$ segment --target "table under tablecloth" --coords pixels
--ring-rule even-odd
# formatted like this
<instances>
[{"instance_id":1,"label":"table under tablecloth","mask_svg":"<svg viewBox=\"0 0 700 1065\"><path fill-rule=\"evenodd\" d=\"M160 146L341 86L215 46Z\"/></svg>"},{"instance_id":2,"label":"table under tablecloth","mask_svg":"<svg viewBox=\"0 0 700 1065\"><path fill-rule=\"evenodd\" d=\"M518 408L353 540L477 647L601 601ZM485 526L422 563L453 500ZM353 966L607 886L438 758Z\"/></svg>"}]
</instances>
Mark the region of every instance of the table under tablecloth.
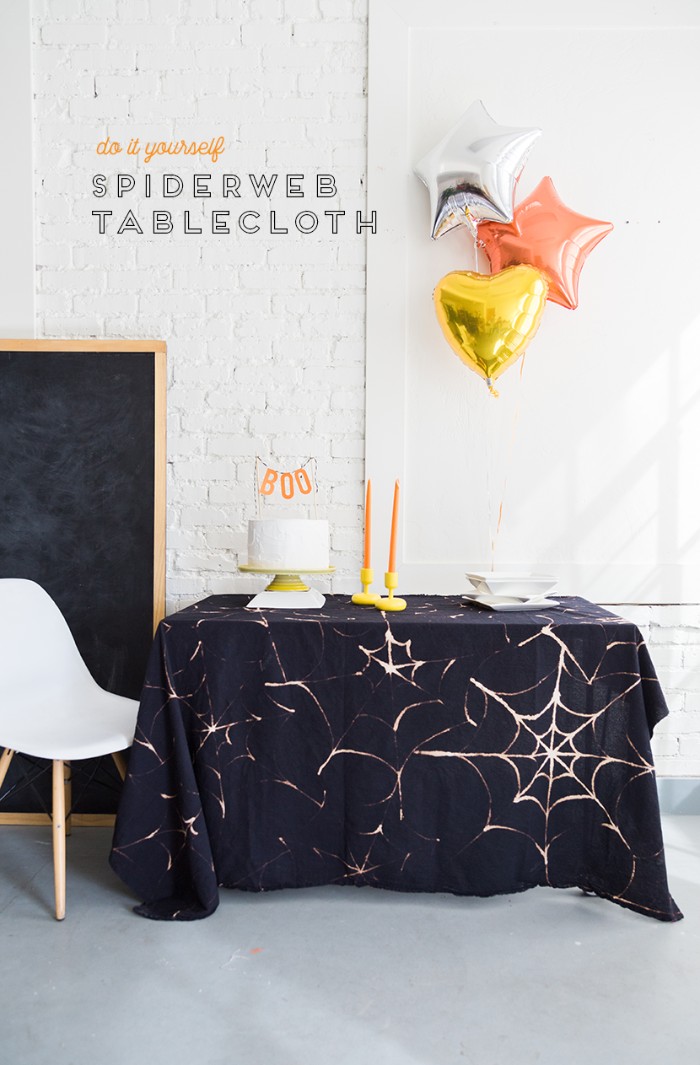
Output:
<instances>
[{"instance_id":1,"label":"table under tablecloth","mask_svg":"<svg viewBox=\"0 0 700 1065\"><path fill-rule=\"evenodd\" d=\"M248 596L213 596L161 621L153 646L115 832L110 864L143 903L136 911L152 918L197 919L216 910L219 886L256 891L327 884L368 885L402 891L488 896L540 886L579 887L649 916L674 921L682 916L669 893L650 738L667 709L645 642L635 625L579 598L562 599L559 606L498 614L465 604L457 597L409 596L406 612L388 615L333 595L319 611L248 610Z\"/></svg>"}]
</instances>

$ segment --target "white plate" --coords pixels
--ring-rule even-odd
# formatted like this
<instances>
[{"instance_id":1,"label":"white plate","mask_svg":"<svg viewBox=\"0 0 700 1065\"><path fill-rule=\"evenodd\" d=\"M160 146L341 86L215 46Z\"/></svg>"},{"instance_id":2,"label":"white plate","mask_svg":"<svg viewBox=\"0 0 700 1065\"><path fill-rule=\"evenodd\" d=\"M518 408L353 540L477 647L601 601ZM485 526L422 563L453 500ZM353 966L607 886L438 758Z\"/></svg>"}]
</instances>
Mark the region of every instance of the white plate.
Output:
<instances>
[{"instance_id":1,"label":"white plate","mask_svg":"<svg viewBox=\"0 0 700 1065\"><path fill-rule=\"evenodd\" d=\"M486 595L475 593L465 593L463 597L465 602L474 605L481 606L494 611L530 611L560 605L557 601L549 599L520 599L503 596Z\"/></svg>"},{"instance_id":2,"label":"white plate","mask_svg":"<svg viewBox=\"0 0 700 1065\"><path fill-rule=\"evenodd\" d=\"M497 572L466 573L477 594L482 594L528 598L542 597L552 590L557 584L557 578L552 575Z\"/></svg>"}]
</instances>

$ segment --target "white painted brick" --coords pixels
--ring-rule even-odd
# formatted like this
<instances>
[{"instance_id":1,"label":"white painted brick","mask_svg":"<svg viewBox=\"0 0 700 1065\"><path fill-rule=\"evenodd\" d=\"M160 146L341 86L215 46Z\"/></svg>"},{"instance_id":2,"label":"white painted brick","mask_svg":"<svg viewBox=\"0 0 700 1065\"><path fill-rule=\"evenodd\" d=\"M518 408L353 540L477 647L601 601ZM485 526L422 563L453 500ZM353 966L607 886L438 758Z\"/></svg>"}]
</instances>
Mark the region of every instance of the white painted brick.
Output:
<instances>
[{"instance_id":1,"label":"white painted brick","mask_svg":"<svg viewBox=\"0 0 700 1065\"><path fill-rule=\"evenodd\" d=\"M91 293L87 296L80 294L80 304L76 298L75 309L80 315L82 306L89 308L90 312L106 316L112 314L127 315L134 314L137 308L137 301L134 295L119 294L114 296L107 293L95 294Z\"/></svg>"},{"instance_id":2,"label":"white painted brick","mask_svg":"<svg viewBox=\"0 0 700 1065\"><path fill-rule=\"evenodd\" d=\"M331 100L331 115L334 122L353 120L365 123L367 114L367 99L360 95L336 95Z\"/></svg>"},{"instance_id":3,"label":"white painted brick","mask_svg":"<svg viewBox=\"0 0 700 1065\"><path fill-rule=\"evenodd\" d=\"M161 118L188 118L194 116L196 109L195 101L189 97L183 96L181 97L151 99L147 98L132 98L130 108L130 114L134 120L144 122L152 122Z\"/></svg>"},{"instance_id":4,"label":"white painted brick","mask_svg":"<svg viewBox=\"0 0 700 1065\"><path fill-rule=\"evenodd\" d=\"M84 118L126 118L131 114L129 102L127 98L115 95L109 96L103 94L98 97L90 96L86 97L82 96L71 99L69 109L71 120L80 120Z\"/></svg>"},{"instance_id":5,"label":"white painted brick","mask_svg":"<svg viewBox=\"0 0 700 1065\"><path fill-rule=\"evenodd\" d=\"M66 244L62 245L55 245L41 244L37 247L35 259L38 270L43 267L60 268L69 267L73 258L71 247Z\"/></svg>"},{"instance_id":6,"label":"white painted brick","mask_svg":"<svg viewBox=\"0 0 700 1065\"><path fill-rule=\"evenodd\" d=\"M360 483L350 484L334 484L331 490L331 499L334 504L361 505L364 499L363 487Z\"/></svg>"},{"instance_id":7,"label":"white painted brick","mask_svg":"<svg viewBox=\"0 0 700 1065\"><path fill-rule=\"evenodd\" d=\"M50 0L38 8L36 3L32 5L32 13L35 18L41 14L45 20L52 19L58 20L67 19L72 19L84 17L85 13L85 0ZM108 12L107 17L113 17L115 10L113 5L112 10Z\"/></svg>"},{"instance_id":8,"label":"white painted brick","mask_svg":"<svg viewBox=\"0 0 700 1065\"><path fill-rule=\"evenodd\" d=\"M166 71L162 77L162 91L165 96L195 96L201 94L207 95L215 93L226 94L228 87L228 76L224 71L202 72L172 72Z\"/></svg>"},{"instance_id":9,"label":"white painted brick","mask_svg":"<svg viewBox=\"0 0 700 1065\"><path fill-rule=\"evenodd\" d=\"M284 7L283 0L253 0L248 7L248 16L252 19L281 19Z\"/></svg>"},{"instance_id":10,"label":"white painted brick","mask_svg":"<svg viewBox=\"0 0 700 1065\"><path fill-rule=\"evenodd\" d=\"M104 322L102 318L95 316L91 317L75 315L44 315L41 332L43 336L73 338L71 337L94 338L100 338L105 336Z\"/></svg>"},{"instance_id":11,"label":"white painted brick","mask_svg":"<svg viewBox=\"0 0 700 1065\"><path fill-rule=\"evenodd\" d=\"M194 601L202 596L202 581L197 577L172 576L168 584L168 592L175 602L181 596L192 596Z\"/></svg>"},{"instance_id":12,"label":"white painted brick","mask_svg":"<svg viewBox=\"0 0 700 1065\"><path fill-rule=\"evenodd\" d=\"M655 644L689 645L693 646L697 646L698 642L698 630L693 628L681 627L673 627L675 628L656 626L652 623L650 631L650 645L653 654L653 648Z\"/></svg>"},{"instance_id":13,"label":"white painted brick","mask_svg":"<svg viewBox=\"0 0 700 1065\"><path fill-rule=\"evenodd\" d=\"M179 0L183 15L190 20L215 20L218 13L218 7L217 0ZM155 0L149 0L153 4Z\"/></svg>"},{"instance_id":14,"label":"white painted brick","mask_svg":"<svg viewBox=\"0 0 700 1065\"><path fill-rule=\"evenodd\" d=\"M652 739L652 748L655 761L660 758L672 758L679 754L680 750L680 744L679 737L671 733L665 733L657 728Z\"/></svg>"},{"instance_id":15,"label":"white painted brick","mask_svg":"<svg viewBox=\"0 0 700 1065\"><path fill-rule=\"evenodd\" d=\"M700 693L695 691L684 692L684 703L683 708L686 713L700 713Z\"/></svg>"},{"instance_id":16,"label":"white painted brick","mask_svg":"<svg viewBox=\"0 0 700 1065\"><path fill-rule=\"evenodd\" d=\"M77 47L72 49L70 53L70 69L78 74L83 70L93 75L103 71L132 73L136 71L136 58L137 54L136 41L133 46L123 45L117 48L113 47L96 49L92 47Z\"/></svg>"},{"instance_id":17,"label":"white painted brick","mask_svg":"<svg viewBox=\"0 0 700 1065\"><path fill-rule=\"evenodd\" d=\"M222 578L211 577L207 579L207 586L209 593L213 595L228 594L237 594L239 589L236 583L236 577L232 575L229 577L220 577Z\"/></svg>"},{"instance_id":18,"label":"white painted brick","mask_svg":"<svg viewBox=\"0 0 700 1065\"><path fill-rule=\"evenodd\" d=\"M333 456L343 458L347 457L352 458L363 459L365 452L364 437L340 437L333 441L331 446Z\"/></svg>"},{"instance_id":19,"label":"white painted brick","mask_svg":"<svg viewBox=\"0 0 700 1065\"><path fill-rule=\"evenodd\" d=\"M320 91L327 94L344 93L363 93L364 83L363 75L353 71L329 71L327 72L304 72L299 75L298 88L301 93L310 93Z\"/></svg>"},{"instance_id":20,"label":"white painted brick","mask_svg":"<svg viewBox=\"0 0 700 1065\"><path fill-rule=\"evenodd\" d=\"M364 403L364 376L363 367L355 363L346 365L333 365L323 368L314 367L304 371L304 386L310 389L317 389L332 390L353 388Z\"/></svg>"},{"instance_id":21,"label":"white painted brick","mask_svg":"<svg viewBox=\"0 0 700 1065\"><path fill-rule=\"evenodd\" d=\"M311 415L307 412L294 414L274 413L255 414L251 416L251 431L254 435L264 437L269 434L284 432L308 432L311 427Z\"/></svg>"},{"instance_id":22,"label":"white painted brick","mask_svg":"<svg viewBox=\"0 0 700 1065\"><path fill-rule=\"evenodd\" d=\"M252 472L248 476L242 475L239 469L232 462L231 467L232 472L231 479L227 482L217 482L209 485L209 498L211 502L229 507L235 503L239 512L241 504L249 504L253 507L253 477ZM238 513L236 520L241 522L243 513ZM239 526L247 530L247 524ZM230 519L235 524L233 515Z\"/></svg>"},{"instance_id":23,"label":"white painted brick","mask_svg":"<svg viewBox=\"0 0 700 1065\"><path fill-rule=\"evenodd\" d=\"M320 11L323 18L334 19L343 19L350 20L353 16L353 5L352 0L319 0Z\"/></svg>"},{"instance_id":24,"label":"white painted brick","mask_svg":"<svg viewBox=\"0 0 700 1065\"><path fill-rule=\"evenodd\" d=\"M300 459L312 456L318 460L328 455L330 446L328 441L311 438L306 434L279 434L270 438L272 451L278 460L288 458L296 463Z\"/></svg>"},{"instance_id":25,"label":"white painted brick","mask_svg":"<svg viewBox=\"0 0 700 1065\"><path fill-rule=\"evenodd\" d=\"M669 777L676 778L689 777L694 777L698 775L698 764L697 759L681 757L676 755L668 758L660 758L656 763L657 773L657 777Z\"/></svg>"},{"instance_id":26,"label":"white painted brick","mask_svg":"<svg viewBox=\"0 0 700 1065\"><path fill-rule=\"evenodd\" d=\"M682 626L700 629L700 605L662 605L653 608L653 627L673 628ZM700 631L696 636L700 644Z\"/></svg>"},{"instance_id":27,"label":"white painted brick","mask_svg":"<svg viewBox=\"0 0 700 1065\"><path fill-rule=\"evenodd\" d=\"M681 758L700 760L700 734L689 734L685 735L681 734L679 741L679 754Z\"/></svg>"},{"instance_id":28,"label":"white painted brick","mask_svg":"<svg viewBox=\"0 0 700 1065\"><path fill-rule=\"evenodd\" d=\"M334 145L332 153L333 168L335 173L345 166L350 166L358 168L364 167L366 160L366 152L364 140L359 139L355 141L348 141ZM364 123L359 131L360 133L364 128Z\"/></svg>"},{"instance_id":29,"label":"white painted brick","mask_svg":"<svg viewBox=\"0 0 700 1065\"><path fill-rule=\"evenodd\" d=\"M263 45L262 50L264 66L279 67L289 67L301 70L316 70L323 66L324 62L327 58L327 52L320 46L302 46L295 40L294 44L288 47L284 45L274 44Z\"/></svg>"},{"instance_id":30,"label":"white painted brick","mask_svg":"<svg viewBox=\"0 0 700 1065\"><path fill-rule=\"evenodd\" d=\"M355 22L328 19L323 21L309 21L299 22L295 27L294 37L296 42L306 45L316 45L321 42L326 43L356 43L364 40L366 35L364 26Z\"/></svg>"},{"instance_id":31,"label":"white painted brick","mask_svg":"<svg viewBox=\"0 0 700 1065\"><path fill-rule=\"evenodd\" d=\"M359 412L348 410L335 410L331 413L319 412L314 418L314 430L320 435L324 436L328 435L333 436L337 434L352 433L362 427L362 420L359 416Z\"/></svg>"},{"instance_id":32,"label":"white painted brick","mask_svg":"<svg viewBox=\"0 0 700 1065\"><path fill-rule=\"evenodd\" d=\"M48 221L55 222L64 222L71 218L73 213L73 204L67 199L60 197L47 195L45 198L45 216Z\"/></svg>"},{"instance_id":33,"label":"white painted brick","mask_svg":"<svg viewBox=\"0 0 700 1065\"><path fill-rule=\"evenodd\" d=\"M353 489L359 488L361 492L364 469L362 460L342 460L335 458L333 459L319 459L318 463L319 477L327 483L342 485L352 484Z\"/></svg>"},{"instance_id":34,"label":"white painted brick","mask_svg":"<svg viewBox=\"0 0 700 1065\"><path fill-rule=\"evenodd\" d=\"M227 313L235 317L245 314L266 315L270 313L271 305L271 295L266 293L251 293L239 294L235 292L236 280L231 280L226 291L210 293L206 295L206 305L208 313Z\"/></svg>"},{"instance_id":35,"label":"white painted brick","mask_svg":"<svg viewBox=\"0 0 700 1065\"><path fill-rule=\"evenodd\" d=\"M154 44L146 47L139 41L136 56L136 62L138 71L154 71L159 72L176 71L189 71L196 61L195 49L184 45L177 47Z\"/></svg>"},{"instance_id":36,"label":"white painted brick","mask_svg":"<svg viewBox=\"0 0 700 1065\"><path fill-rule=\"evenodd\" d=\"M690 712L686 711L674 712L672 710L670 717L663 722L666 727L665 731L670 734L679 735L700 735L700 711Z\"/></svg>"},{"instance_id":37,"label":"white painted brick","mask_svg":"<svg viewBox=\"0 0 700 1065\"><path fill-rule=\"evenodd\" d=\"M198 69L207 70L222 70L228 73L232 70L247 69L257 69L261 66L259 50L252 48L244 49L239 46L227 45L228 46L217 45L215 46L201 46L196 48L195 55L195 65ZM181 69L188 69L192 64L188 63Z\"/></svg>"},{"instance_id":38,"label":"white painted brick","mask_svg":"<svg viewBox=\"0 0 700 1065\"><path fill-rule=\"evenodd\" d=\"M118 270L109 270L107 274L107 290L119 292L128 291L140 292L152 284L160 288L167 286L169 279L169 271L164 269L160 271L151 271L131 269L122 269Z\"/></svg>"},{"instance_id":39,"label":"white painted brick","mask_svg":"<svg viewBox=\"0 0 700 1065\"><path fill-rule=\"evenodd\" d=\"M295 145L302 136L303 131L298 124L267 119L253 119L249 121L241 121L239 138L242 143L253 146L260 145L266 149L271 140L284 144ZM289 159L291 153L287 153L286 158ZM259 203L265 203L262 198Z\"/></svg>"},{"instance_id":40,"label":"white painted brick","mask_svg":"<svg viewBox=\"0 0 700 1065\"><path fill-rule=\"evenodd\" d=\"M247 268L243 267L240 271L239 276L242 287L256 290L271 290L277 292L287 289L296 289L300 287L300 275L298 270L266 269Z\"/></svg>"},{"instance_id":41,"label":"white painted brick","mask_svg":"<svg viewBox=\"0 0 700 1065\"><path fill-rule=\"evenodd\" d=\"M173 38L173 26L165 22L157 23L149 21L131 23L119 20L110 25L109 30L110 41L120 44L137 42L140 48L150 44L161 47L170 43Z\"/></svg>"},{"instance_id":42,"label":"white painted brick","mask_svg":"<svg viewBox=\"0 0 700 1065\"><path fill-rule=\"evenodd\" d=\"M343 338L337 340L334 346L334 360L341 362L364 362L365 356L365 350L364 339L360 340L350 340Z\"/></svg>"},{"instance_id":43,"label":"white painted brick","mask_svg":"<svg viewBox=\"0 0 700 1065\"><path fill-rule=\"evenodd\" d=\"M34 80L36 96L46 95L63 97L68 96L77 96L94 93L95 77L91 74L77 74L72 70L60 70L56 72L39 74Z\"/></svg>"},{"instance_id":44,"label":"white painted brick","mask_svg":"<svg viewBox=\"0 0 700 1065\"><path fill-rule=\"evenodd\" d=\"M78 22L48 22L41 27L41 40L43 44L60 46L81 44L98 45L106 45L108 41L108 28L106 23L98 22L87 22L82 20Z\"/></svg>"},{"instance_id":45,"label":"white painted brick","mask_svg":"<svg viewBox=\"0 0 700 1065\"><path fill-rule=\"evenodd\" d=\"M241 28L241 39L244 47L273 46L284 48L291 46L292 40L292 23L265 19L256 19L243 24Z\"/></svg>"},{"instance_id":46,"label":"white painted brick","mask_svg":"<svg viewBox=\"0 0 700 1065\"><path fill-rule=\"evenodd\" d=\"M622 618L632 622L642 629L647 629L650 627L652 614L652 607L646 605L632 604L613 604L607 603L602 605L612 613L616 614Z\"/></svg>"},{"instance_id":47,"label":"white painted brick","mask_svg":"<svg viewBox=\"0 0 700 1065\"><path fill-rule=\"evenodd\" d=\"M273 120L282 119L305 119L309 118L326 119L329 115L329 102L325 95L304 97L296 96L270 97L264 101L264 116Z\"/></svg>"},{"instance_id":48,"label":"white painted brick","mask_svg":"<svg viewBox=\"0 0 700 1065\"><path fill-rule=\"evenodd\" d=\"M175 29L175 43L189 44L197 47L210 45L227 46L234 48L240 48L240 27L235 23L220 21L209 21L207 22L178 24Z\"/></svg>"},{"instance_id":49,"label":"white painted brick","mask_svg":"<svg viewBox=\"0 0 700 1065\"><path fill-rule=\"evenodd\" d=\"M181 503L196 505L203 503L207 500L208 495L206 486L197 484L183 484L178 487L178 498Z\"/></svg>"},{"instance_id":50,"label":"white painted brick","mask_svg":"<svg viewBox=\"0 0 700 1065\"><path fill-rule=\"evenodd\" d=\"M314 19L318 18L320 11L319 12L318 0L284 0L284 12L287 18L296 19Z\"/></svg>"},{"instance_id":51,"label":"white painted brick","mask_svg":"<svg viewBox=\"0 0 700 1065\"><path fill-rule=\"evenodd\" d=\"M40 310L41 314L47 316L57 316L63 314L70 313L72 305L72 297L68 294L58 293L52 294L48 294L41 292L37 292L36 297L37 306Z\"/></svg>"},{"instance_id":52,"label":"white painted brick","mask_svg":"<svg viewBox=\"0 0 700 1065\"><path fill-rule=\"evenodd\" d=\"M348 556L357 555L359 559L363 544L362 534L361 530L334 529L331 534L331 544L334 551L344 556Z\"/></svg>"},{"instance_id":53,"label":"white painted brick","mask_svg":"<svg viewBox=\"0 0 700 1065\"><path fill-rule=\"evenodd\" d=\"M241 552L247 550L247 535L230 527L218 527L209 529L207 533L207 545L214 550L225 549Z\"/></svg>"},{"instance_id":54,"label":"white painted brick","mask_svg":"<svg viewBox=\"0 0 700 1065\"><path fill-rule=\"evenodd\" d=\"M675 670L680 670L683 664L685 650L683 647L675 645L655 646L653 653L653 662L657 672L664 669Z\"/></svg>"},{"instance_id":55,"label":"white painted brick","mask_svg":"<svg viewBox=\"0 0 700 1065\"><path fill-rule=\"evenodd\" d=\"M331 397L331 407L333 411L364 410L364 391L345 391L334 392Z\"/></svg>"},{"instance_id":56,"label":"white painted brick","mask_svg":"<svg viewBox=\"0 0 700 1065\"><path fill-rule=\"evenodd\" d=\"M690 671L683 669L676 670L665 668L660 668L652 655L659 680L664 690L688 691L700 691L700 671Z\"/></svg>"},{"instance_id":57,"label":"white painted brick","mask_svg":"<svg viewBox=\"0 0 700 1065\"><path fill-rule=\"evenodd\" d=\"M48 292L69 290L75 293L93 292L97 293L105 290L105 275L103 271L85 269L81 270L42 270L40 274L42 289Z\"/></svg>"},{"instance_id":58,"label":"white painted brick","mask_svg":"<svg viewBox=\"0 0 700 1065\"><path fill-rule=\"evenodd\" d=\"M158 90L160 83L158 76L152 72L98 74L94 78L94 91L98 100L103 96L115 96L130 95L138 93L146 94L155 94ZM127 156L121 156L125 163L130 162Z\"/></svg>"},{"instance_id":59,"label":"white painted brick","mask_svg":"<svg viewBox=\"0 0 700 1065\"><path fill-rule=\"evenodd\" d=\"M685 712L685 707L686 693L682 691L662 690L671 715Z\"/></svg>"}]
</instances>

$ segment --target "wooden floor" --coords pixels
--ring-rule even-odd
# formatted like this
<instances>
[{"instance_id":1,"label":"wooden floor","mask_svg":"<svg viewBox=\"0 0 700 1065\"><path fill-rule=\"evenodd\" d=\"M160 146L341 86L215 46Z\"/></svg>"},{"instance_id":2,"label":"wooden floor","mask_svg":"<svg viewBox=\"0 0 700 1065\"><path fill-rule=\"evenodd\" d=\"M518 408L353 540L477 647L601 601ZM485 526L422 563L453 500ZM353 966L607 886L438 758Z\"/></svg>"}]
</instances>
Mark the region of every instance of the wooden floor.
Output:
<instances>
[{"instance_id":1,"label":"wooden floor","mask_svg":"<svg viewBox=\"0 0 700 1065\"><path fill-rule=\"evenodd\" d=\"M206 921L176 924L145 921L132 913L133 900L106 865L111 832L102 828L75 829L68 841L67 916L61 924L54 920L50 830L38 827L0 828L0 1008L3 1022L0 1061L24 1065L266 1065L658 1065L697 1065L700 1059L697 999L700 983L700 816L665 817L666 848L673 893L687 918L676 925L655 922L578 891L537 890L488 900L401 894L339 887L258 894L223 892L220 910Z\"/></svg>"}]
</instances>

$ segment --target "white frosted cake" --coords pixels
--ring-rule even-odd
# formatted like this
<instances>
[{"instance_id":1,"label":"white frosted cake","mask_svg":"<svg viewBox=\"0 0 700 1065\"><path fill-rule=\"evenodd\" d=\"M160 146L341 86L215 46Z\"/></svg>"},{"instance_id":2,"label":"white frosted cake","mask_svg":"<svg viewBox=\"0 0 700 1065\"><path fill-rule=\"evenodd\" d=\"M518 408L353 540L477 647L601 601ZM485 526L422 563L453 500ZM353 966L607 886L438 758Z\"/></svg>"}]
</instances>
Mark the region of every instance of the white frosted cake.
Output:
<instances>
[{"instance_id":1,"label":"white frosted cake","mask_svg":"<svg viewBox=\"0 0 700 1065\"><path fill-rule=\"evenodd\" d=\"M264 518L248 520L248 565L273 572L277 570L302 571L328 569L330 564L329 547L329 528L327 520L299 518L277 519Z\"/></svg>"}]
</instances>

